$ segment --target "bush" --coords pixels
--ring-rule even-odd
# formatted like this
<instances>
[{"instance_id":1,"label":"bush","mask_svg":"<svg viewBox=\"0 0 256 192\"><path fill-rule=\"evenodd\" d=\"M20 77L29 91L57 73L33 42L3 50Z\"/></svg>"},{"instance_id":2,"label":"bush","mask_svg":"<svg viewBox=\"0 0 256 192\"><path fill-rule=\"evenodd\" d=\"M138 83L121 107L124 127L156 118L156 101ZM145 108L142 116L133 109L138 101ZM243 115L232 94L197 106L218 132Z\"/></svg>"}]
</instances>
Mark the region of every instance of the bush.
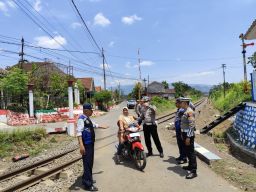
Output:
<instances>
[{"instance_id":1,"label":"bush","mask_svg":"<svg viewBox=\"0 0 256 192\"><path fill-rule=\"evenodd\" d=\"M162 113L168 110L174 109L175 107L174 101L168 100L157 96L153 96L155 97L152 97L151 104L156 106L157 107L157 111L161 113Z\"/></svg>"},{"instance_id":2,"label":"bush","mask_svg":"<svg viewBox=\"0 0 256 192\"><path fill-rule=\"evenodd\" d=\"M211 90L210 98L213 103L214 107L215 107L222 112L226 112L240 103L246 101L251 100L251 94L249 93L244 93L243 88L244 90L244 83L242 82L240 83L236 83L232 84L231 83L229 88L226 92L226 97L224 98L223 88L219 86L220 87L216 89L212 91Z\"/></svg>"},{"instance_id":3,"label":"bush","mask_svg":"<svg viewBox=\"0 0 256 192\"><path fill-rule=\"evenodd\" d=\"M14 111L12 112L26 113L27 112L27 108L23 106L20 106L16 104L11 105L7 106L7 110Z\"/></svg>"},{"instance_id":4,"label":"bush","mask_svg":"<svg viewBox=\"0 0 256 192\"><path fill-rule=\"evenodd\" d=\"M32 150L36 149L38 152L40 148L40 141L44 138L46 138L46 133L45 129L41 128L37 128L35 129L16 129L11 132L4 131L0 131L0 157L4 157L10 155L11 155L15 152L29 151L30 152L28 149L32 147L31 151Z\"/></svg>"}]
</instances>

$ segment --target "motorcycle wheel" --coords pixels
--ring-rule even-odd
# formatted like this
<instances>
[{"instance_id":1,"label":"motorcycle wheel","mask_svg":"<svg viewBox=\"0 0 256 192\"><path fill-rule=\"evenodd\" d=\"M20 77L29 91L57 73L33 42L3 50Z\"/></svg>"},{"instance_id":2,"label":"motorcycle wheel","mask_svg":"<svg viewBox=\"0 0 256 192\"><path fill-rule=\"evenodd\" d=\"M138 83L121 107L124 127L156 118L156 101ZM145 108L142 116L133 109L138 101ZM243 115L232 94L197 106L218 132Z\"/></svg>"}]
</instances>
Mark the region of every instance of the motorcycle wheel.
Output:
<instances>
[{"instance_id":1,"label":"motorcycle wheel","mask_svg":"<svg viewBox=\"0 0 256 192\"><path fill-rule=\"evenodd\" d=\"M134 161L137 168L141 171L146 167L146 156L144 152L144 151L141 150L137 148L135 148L134 153Z\"/></svg>"}]
</instances>

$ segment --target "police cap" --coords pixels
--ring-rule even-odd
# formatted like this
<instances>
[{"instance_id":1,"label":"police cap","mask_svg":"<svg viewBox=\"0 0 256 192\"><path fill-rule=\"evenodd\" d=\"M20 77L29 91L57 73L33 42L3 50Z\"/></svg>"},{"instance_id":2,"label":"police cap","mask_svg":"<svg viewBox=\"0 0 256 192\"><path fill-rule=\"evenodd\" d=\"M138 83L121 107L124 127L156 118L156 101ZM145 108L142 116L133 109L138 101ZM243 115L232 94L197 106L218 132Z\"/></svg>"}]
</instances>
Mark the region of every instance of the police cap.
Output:
<instances>
[{"instance_id":1,"label":"police cap","mask_svg":"<svg viewBox=\"0 0 256 192\"><path fill-rule=\"evenodd\" d=\"M83 109L89 110L93 110L93 105L89 103L85 103L83 106Z\"/></svg>"},{"instance_id":2,"label":"police cap","mask_svg":"<svg viewBox=\"0 0 256 192\"><path fill-rule=\"evenodd\" d=\"M183 102L190 102L191 100L191 98L182 97L181 99L180 97L180 101Z\"/></svg>"}]
</instances>

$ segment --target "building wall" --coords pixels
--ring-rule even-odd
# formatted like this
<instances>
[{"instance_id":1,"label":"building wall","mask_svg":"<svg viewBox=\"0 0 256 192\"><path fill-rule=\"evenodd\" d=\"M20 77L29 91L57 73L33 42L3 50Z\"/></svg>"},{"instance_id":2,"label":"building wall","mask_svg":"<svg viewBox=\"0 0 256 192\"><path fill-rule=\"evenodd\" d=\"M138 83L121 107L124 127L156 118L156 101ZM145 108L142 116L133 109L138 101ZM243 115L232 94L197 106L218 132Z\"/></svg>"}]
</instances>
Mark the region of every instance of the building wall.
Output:
<instances>
[{"instance_id":1,"label":"building wall","mask_svg":"<svg viewBox=\"0 0 256 192\"><path fill-rule=\"evenodd\" d=\"M246 103L246 105L245 109L238 112L233 126L238 136L239 141L246 147L250 149L256 149L256 104L254 103Z\"/></svg>"}]
</instances>

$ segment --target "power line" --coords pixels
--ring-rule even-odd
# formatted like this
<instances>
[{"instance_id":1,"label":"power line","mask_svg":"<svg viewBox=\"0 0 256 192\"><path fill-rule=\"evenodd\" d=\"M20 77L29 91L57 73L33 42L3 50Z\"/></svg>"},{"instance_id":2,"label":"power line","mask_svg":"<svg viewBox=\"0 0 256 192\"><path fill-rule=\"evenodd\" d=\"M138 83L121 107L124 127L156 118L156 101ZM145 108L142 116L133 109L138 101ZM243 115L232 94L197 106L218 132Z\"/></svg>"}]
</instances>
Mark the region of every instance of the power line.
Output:
<instances>
[{"instance_id":1,"label":"power line","mask_svg":"<svg viewBox=\"0 0 256 192\"><path fill-rule=\"evenodd\" d=\"M101 52L101 48L100 47L96 41L87 25L82 16L75 3L74 4L74 0L71 0L71 1L73 5L81 20L83 24L90 36L100 52Z\"/></svg>"}]
</instances>

